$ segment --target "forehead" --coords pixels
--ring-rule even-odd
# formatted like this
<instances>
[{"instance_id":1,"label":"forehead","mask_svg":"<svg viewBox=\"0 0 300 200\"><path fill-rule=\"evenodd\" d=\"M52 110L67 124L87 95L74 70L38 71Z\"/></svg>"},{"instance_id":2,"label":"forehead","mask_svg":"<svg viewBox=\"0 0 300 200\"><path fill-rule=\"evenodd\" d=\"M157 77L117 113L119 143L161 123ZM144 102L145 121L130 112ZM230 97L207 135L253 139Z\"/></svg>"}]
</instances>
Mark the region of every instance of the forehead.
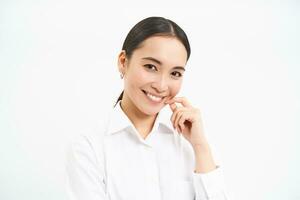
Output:
<instances>
[{"instance_id":1,"label":"forehead","mask_svg":"<svg viewBox=\"0 0 300 200\"><path fill-rule=\"evenodd\" d=\"M178 39L174 37L158 36L154 36L149 38L148 38L144 41L141 44L140 48L136 49L133 54L133 58L137 59L141 59L144 57L152 57L160 61L165 65L174 66L185 66L187 57L187 53L185 48L183 44Z\"/></svg>"}]
</instances>

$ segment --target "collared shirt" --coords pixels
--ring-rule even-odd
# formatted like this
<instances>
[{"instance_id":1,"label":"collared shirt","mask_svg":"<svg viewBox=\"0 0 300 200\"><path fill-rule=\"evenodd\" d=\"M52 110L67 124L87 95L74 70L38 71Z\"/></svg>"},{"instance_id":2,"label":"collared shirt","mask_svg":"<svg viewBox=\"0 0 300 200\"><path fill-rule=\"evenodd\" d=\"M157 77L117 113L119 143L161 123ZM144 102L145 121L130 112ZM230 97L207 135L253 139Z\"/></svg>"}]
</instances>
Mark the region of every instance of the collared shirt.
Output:
<instances>
[{"instance_id":1,"label":"collared shirt","mask_svg":"<svg viewBox=\"0 0 300 200\"><path fill-rule=\"evenodd\" d=\"M71 143L68 153L66 166L67 176L67 193L70 200L195 200L229 200L225 190L223 177L220 165L215 169L207 173L195 173L195 164L194 153L191 145L182 135L177 133L173 128L170 119L170 115L162 109L156 118L153 128L147 137L143 139L122 109L119 101L117 105L112 109L108 117L100 127L98 131L82 135Z\"/></svg>"}]
</instances>

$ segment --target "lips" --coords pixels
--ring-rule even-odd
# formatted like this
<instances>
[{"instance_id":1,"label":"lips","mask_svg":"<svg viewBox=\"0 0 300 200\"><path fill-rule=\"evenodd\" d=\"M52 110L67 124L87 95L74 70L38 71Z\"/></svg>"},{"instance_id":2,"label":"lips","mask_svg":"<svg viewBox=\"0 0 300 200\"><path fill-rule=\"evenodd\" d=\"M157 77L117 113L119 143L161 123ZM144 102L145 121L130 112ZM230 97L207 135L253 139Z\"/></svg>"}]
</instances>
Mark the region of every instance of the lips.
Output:
<instances>
[{"instance_id":1,"label":"lips","mask_svg":"<svg viewBox=\"0 0 300 200\"><path fill-rule=\"evenodd\" d=\"M165 97L166 96L157 96L147 92L143 90L142 89L143 92L150 101L154 103L161 103Z\"/></svg>"}]
</instances>

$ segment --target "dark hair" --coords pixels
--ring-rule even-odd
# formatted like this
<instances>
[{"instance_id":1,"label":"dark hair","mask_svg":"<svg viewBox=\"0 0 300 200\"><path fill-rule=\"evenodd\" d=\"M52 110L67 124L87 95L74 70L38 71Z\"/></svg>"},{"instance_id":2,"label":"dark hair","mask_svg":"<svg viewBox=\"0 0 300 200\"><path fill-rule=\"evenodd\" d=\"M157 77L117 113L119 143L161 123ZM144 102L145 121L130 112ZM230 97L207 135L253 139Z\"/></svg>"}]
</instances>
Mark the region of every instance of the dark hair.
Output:
<instances>
[{"instance_id":1,"label":"dark hair","mask_svg":"<svg viewBox=\"0 0 300 200\"><path fill-rule=\"evenodd\" d=\"M161 17L148 17L137 23L129 32L123 44L122 49L123 50L125 50L127 59L130 59L134 51L135 50L139 48L141 43L148 38L152 36L164 36L175 37L180 40L185 47L185 48L187 52L187 60L189 59L191 51L189 42L187 37L184 31L174 22L168 19ZM123 90L114 106L121 100L122 100L124 91Z\"/></svg>"}]
</instances>

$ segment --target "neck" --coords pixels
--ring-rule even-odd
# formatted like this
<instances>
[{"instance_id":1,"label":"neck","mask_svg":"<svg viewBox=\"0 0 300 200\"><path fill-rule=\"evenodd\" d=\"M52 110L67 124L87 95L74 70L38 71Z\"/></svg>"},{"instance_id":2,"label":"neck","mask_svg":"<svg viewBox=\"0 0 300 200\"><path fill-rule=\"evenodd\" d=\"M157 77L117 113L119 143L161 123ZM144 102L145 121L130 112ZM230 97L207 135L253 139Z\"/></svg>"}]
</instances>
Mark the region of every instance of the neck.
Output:
<instances>
[{"instance_id":1,"label":"neck","mask_svg":"<svg viewBox=\"0 0 300 200\"><path fill-rule=\"evenodd\" d=\"M155 115L148 115L139 110L133 103L132 101L125 97L125 98L122 99L120 103L122 109L142 137L145 139L147 136L151 131L153 127L157 114ZM123 98L125 96L124 94Z\"/></svg>"}]
</instances>

